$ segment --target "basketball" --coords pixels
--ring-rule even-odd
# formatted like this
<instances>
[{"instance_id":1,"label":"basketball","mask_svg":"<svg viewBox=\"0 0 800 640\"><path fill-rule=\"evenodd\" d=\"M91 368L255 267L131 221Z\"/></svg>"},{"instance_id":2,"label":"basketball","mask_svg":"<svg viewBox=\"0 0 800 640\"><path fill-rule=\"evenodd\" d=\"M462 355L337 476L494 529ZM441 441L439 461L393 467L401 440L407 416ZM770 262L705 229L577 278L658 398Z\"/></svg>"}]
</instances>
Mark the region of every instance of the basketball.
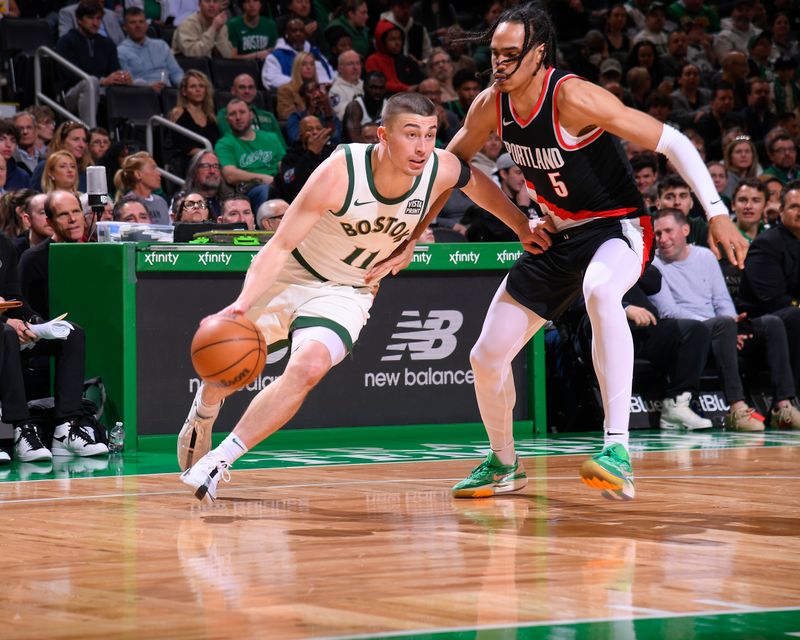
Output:
<instances>
[{"instance_id":1,"label":"basketball","mask_svg":"<svg viewBox=\"0 0 800 640\"><path fill-rule=\"evenodd\" d=\"M214 316L204 323L197 330L191 343L191 353L192 363L197 373L205 382L215 386L239 388L251 383L259 374L265 365L267 354L267 346L263 335L251 321L242 316Z\"/></svg>"}]
</instances>

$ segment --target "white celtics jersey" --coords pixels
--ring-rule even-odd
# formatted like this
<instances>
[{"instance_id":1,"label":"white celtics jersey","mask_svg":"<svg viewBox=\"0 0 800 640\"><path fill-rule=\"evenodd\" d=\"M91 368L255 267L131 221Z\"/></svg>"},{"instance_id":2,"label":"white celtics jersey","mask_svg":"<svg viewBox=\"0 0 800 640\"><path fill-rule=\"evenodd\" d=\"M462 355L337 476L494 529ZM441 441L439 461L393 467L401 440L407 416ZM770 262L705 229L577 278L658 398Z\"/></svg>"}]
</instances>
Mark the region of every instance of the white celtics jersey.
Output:
<instances>
[{"instance_id":1,"label":"white celtics jersey","mask_svg":"<svg viewBox=\"0 0 800 640\"><path fill-rule=\"evenodd\" d=\"M371 267L388 257L403 242L408 239L431 205L430 198L438 167L438 158L434 152L419 176L415 178L410 190L398 198L389 199L380 194L374 184L371 160L374 144L349 144L341 145L345 152L348 174L348 189L344 204L338 212L328 211L292 254L317 279L355 286L365 286L364 277Z\"/></svg>"}]
</instances>

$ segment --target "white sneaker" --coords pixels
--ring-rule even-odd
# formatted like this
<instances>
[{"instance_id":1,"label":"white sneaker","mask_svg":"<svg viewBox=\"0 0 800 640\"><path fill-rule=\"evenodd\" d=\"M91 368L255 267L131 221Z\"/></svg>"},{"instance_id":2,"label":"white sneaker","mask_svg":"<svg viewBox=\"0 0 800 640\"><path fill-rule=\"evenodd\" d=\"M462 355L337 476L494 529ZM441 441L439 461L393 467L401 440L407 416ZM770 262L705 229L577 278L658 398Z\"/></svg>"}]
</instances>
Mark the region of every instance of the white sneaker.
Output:
<instances>
[{"instance_id":1,"label":"white sneaker","mask_svg":"<svg viewBox=\"0 0 800 640\"><path fill-rule=\"evenodd\" d=\"M6 464L10 463L11 459L8 453L7 454L4 450L0 449L0 464Z\"/></svg>"},{"instance_id":2,"label":"white sneaker","mask_svg":"<svg viewBox=\"0 0 800 640\"><path fill-rule=\"evenodd\" d=\"M54 456L67 456L71 455L86 456L103 455L108 453L107 445L96 440L94 430L91 425L81 423L76 420L71 420L59 425L55 428L52 445L52 452Z\"/></svg>"},{"instance_id":3,"label":"white sneaker","mask_svg":"<svg viewBox=\"0 0 800 640\"><path fill-rule=\"evenodd\" d=\"M52 454L41 441L37 426L32 423L26 423L21 426L14 428L14 455L17 460L22 462L45 461L52 460Z\"/></svg>"},{"instance_id":4,"label":"white sneaker","mask_svg":"<svg viewBox=\"0 0 800 640\"><path fill-rule=\"evenodd\" d=\"M216 500L217 488L220 480L230 482L229 464L225 461L220 459L214 452L210 452L197 461L193 466L181 474L180 479L183 483L193 488L195 497L202 502L211 503Z\"/></svg>"},{"instance_id":5,"label":"white sneaker","mask_svg":"<svg viewBox=\"0 0 800 640\"><path fill-rule=\"evenodd\" d=\"M179 433L177 441L177 453L180 470L184 471L190 468L194 462L207 454L211 447L211 437L213 426L222 405L222 402L213 416L207 417L198 416L197 409L202 391L202 384L192 403L189 413L183 426Z\"/></svg>"},{"instance_id":6,"label":"white sneaker","mask_svg":"<svg viewBox=\"0 0 800 640\"><path fill-rule=\"evenodd\" d=\"M674 399L670 398L664 399L660 419L660 429L683 429L690 430L707 429L713 427L712 420L700 417L690 408L691 392L687 391L679 395Z\"/></svg>"}]
</instances>

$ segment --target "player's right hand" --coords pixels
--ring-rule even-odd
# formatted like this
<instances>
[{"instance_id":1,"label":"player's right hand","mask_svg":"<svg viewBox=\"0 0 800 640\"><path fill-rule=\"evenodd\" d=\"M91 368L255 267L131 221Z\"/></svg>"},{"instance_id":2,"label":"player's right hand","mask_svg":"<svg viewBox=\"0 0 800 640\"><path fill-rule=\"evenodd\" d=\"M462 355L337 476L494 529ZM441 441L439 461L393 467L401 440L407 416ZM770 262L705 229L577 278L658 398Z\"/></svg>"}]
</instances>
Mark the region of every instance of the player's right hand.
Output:
<instances>
[{"instance_id":1,"label":"player's right hand","mask_svg":"<svg viewBox=\"0 0 800 640\"><path fill-rule=\"evenodd\" d=\"M533 254L539 254L549 249L552 244L552 240L550 233L556 231L555 225L549 216L544 216L530 221L527 229L519 234L519 238L525 250Z\"/></svg>"},{"instance_id":2,"label":"player's right hand","mask_svg":"<svg viewBox=\"0 0 800 640\"><path fill-rule=\"evenodd\" d=\"M200 326L201 326L212 318L222 315L223 316L238 316L242 315L247 311L247 307L238 301L236 301L215 313L205 317L200 322Z\"/></svg>"}]
</instances>

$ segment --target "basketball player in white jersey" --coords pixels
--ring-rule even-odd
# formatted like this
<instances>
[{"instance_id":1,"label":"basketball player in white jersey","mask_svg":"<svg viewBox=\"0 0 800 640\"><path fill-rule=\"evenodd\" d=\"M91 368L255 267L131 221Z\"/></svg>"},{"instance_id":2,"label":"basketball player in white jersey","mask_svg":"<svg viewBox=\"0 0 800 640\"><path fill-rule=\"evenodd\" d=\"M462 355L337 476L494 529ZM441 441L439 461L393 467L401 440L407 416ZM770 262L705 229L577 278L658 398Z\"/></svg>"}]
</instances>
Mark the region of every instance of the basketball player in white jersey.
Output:
<instances>
[{"instance_id":1,"label":"basketball player in white jersey","mask_svg":"<svg viewBox=\"0 0 800 640\"><path fill-rule=\"evenodd\" d=\"M507 8L484 36L491 39L493 84L477 97L447 150L469 162L495 130L524 175L531 195L553 223L552 244L545 253L526 253L515 263L493 299L480 336L471 353L477 399L492 450L487 459L452 490L455 497L476 498L522 489L528 480L516 453L512 427L512 412L515 400L511 360L547 320L555 320L578 295L583 294L593 330L592 354L605 412L603 450L581 465L582 481L613 499L634 498L633 473L628 450L628 430L633 364L633 342L621 301L623 294L636 282L650 257L653 228L619 141L620 137L665 154L697 195L709 219L710 247L718 254L717 243L721 244L733 264L743 267L747 245L730 220L697 150L683 134L642 112L628 108L607 91L572 74L556 69L556 34L546 10L535 4ZM378 278L387 269L402 268L411 255L400 253L372 270Z\"/></svg>"},{"instance_id":2,"label":"basketball player in white jersey","mask_svg":"<svg viewBox=\"0 0 800 640\"><path fill-rule=\"evenodd\" d=\"M248 269L240 296L219 313L227 315L244 315L255 322L270 344L291 338L291 354L284 373L255 397L229 436L217 448L209 452L212 426L224 398L234 391L202 384L178 439L178 461L184 472L181 477L200 501L214 501L220 478L229 479L229 467L244 453L280 428L297 412L310 390L348 353L367 320L377 287L364 279L370 267L385 259L431 221L430 204L451 188L460 188L478 205L493 212L517 233L526 250L541 251L540 242L549 242L532 230L530 222L490 179L446 151L435 149L437 118L434 104L418 93L400 93L388 99L383 111L383 124L378 130L378 145L346 144L327 159L314 173L288 209L274 237L259 251Z\"/></svg>"}]
</instances>

